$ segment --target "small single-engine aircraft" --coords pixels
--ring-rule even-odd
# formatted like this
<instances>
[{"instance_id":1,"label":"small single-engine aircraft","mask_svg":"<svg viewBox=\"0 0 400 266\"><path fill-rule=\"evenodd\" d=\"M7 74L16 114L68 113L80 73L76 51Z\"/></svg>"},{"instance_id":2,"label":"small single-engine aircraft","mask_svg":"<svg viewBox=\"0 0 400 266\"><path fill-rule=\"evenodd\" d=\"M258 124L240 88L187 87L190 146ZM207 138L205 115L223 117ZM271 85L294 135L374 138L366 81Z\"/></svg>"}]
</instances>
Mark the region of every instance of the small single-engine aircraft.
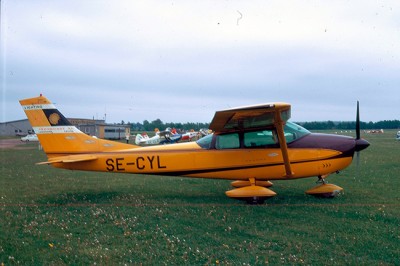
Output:
<instances>
[{"instance_id":1,"label":"small single-engine aircraft","mask_svg":"<svg viewBox=\"0 0 400 266\"><path fill-rule=\"evenodd\" d=\"M180 140L181 142L185 142L192 141L196 139L198 139L198 138L201 133L199 132L197 132L193 130L182 134L182 138Z\"/></svg>"},{"instance_id":2,"label":"small single-engine aircraft","mask_svg":"<svg viewBox=\"0 0 400 266\"><path fill-rule=\"evenodd\" d=\"M356 138L334 135L312 133L298 125L288 121L291 114L291 106L286 103L271 103L241 107L216 112L210 126L214 133L202 138L196 142L190 142L159 146L142 147L113 141L92 138L80 131L67 120L48 99L41 95L38 97L22 100L20 102L49 160L38 164L50 164L55 167L76 170L96 171L171 176L181 176L197 178L209 178L235 180L231 185L235 188L226 192L227 197L248 201L250 203L261 203L266 199L277 194L268 188L272 184L269 180L290 180L314 176L318 177L320 184L305 192L311 195L333 197L343 189L338 186L324 182L327 176L345 168L351 164L354 154L368 147L370 143L360 138L359 106L357 102L357 119Z\"/></svg>"},{"instance_id":3,"label":"small single-engine aircraft","mask_svg":"<svg viewBox=\"0 0 400 266\"><path fill-rule=\"evenodd\" d=\"M135 144L142 146L152 145L167 144L175 143L181 140L182 136L183 135L172 132L170 128L167 128L165 131L161 131L157 130L155 136L151 137L150 137L146 134L137 134L135 138Z\"/></svg>"},{"instance_id":4,"label":"small single-engine aircraft","mask_svg":"<svg viewBox=\"0 0 400 266\"><path fill-rule=\"evenodd\" d=\"M160 141L160 138L158 134L154 135L153 137L149 137L147 133L143 133L141 134L137 134L135 138L135 144L138 145L142 146L149 145L158 145Z\"/></svg>"}]
</instances>

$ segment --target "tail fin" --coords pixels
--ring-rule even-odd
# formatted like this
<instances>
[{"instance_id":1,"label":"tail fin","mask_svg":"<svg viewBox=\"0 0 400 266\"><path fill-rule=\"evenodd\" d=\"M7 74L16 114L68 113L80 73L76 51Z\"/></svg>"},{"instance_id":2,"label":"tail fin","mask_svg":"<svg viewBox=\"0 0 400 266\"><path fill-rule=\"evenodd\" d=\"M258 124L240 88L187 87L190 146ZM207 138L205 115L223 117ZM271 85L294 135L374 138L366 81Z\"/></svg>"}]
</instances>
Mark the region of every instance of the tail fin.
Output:
<instances>
[{"instance_id":1,"label":"tail fin","mask_svg":"<svg viewBox=\"0 0 400 266\"><path fill-rule=\"evenodd\" d=\"M137 134L135 138L135 143L136 145L140 145L141 140L144 138L141 134Z\"/></svg>"},{"instance_id":2,"label":"tail fin","mask_svg":"<svg viewBox=\"0 0 400 266\"><path fill-rule=\"evenodd\" d=\"M38 137L43 149L49 157L72 154L91 153L107 151L111 151L134 148L139 146L131 145L117 142L94 138L82 132L68 121L45 96L41 95L38 97L21 100L19 101L29 120L31 125Z\"/></svg>"}]
</instances>

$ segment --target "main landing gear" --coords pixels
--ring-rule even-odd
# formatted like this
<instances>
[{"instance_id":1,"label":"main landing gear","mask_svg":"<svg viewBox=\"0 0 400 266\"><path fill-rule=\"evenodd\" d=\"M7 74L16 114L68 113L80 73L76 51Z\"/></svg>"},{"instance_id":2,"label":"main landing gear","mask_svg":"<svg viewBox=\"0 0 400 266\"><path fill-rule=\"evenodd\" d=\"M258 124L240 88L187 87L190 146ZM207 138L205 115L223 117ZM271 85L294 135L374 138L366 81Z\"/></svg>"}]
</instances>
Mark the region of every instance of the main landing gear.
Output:
<instances>
[{"instance_id":1,"label":"main landing gear","mask_svg":"<svg viewBox=\"0 0 400 266\"><path fill-rule=\"evenodd\" d=\"M269 189L267 189L273 185L270 181L255 180L255 178L251 178L248 180L241 180L232 182L231 185L236 188L225 192L228 197L236 199L245 201L249 204L263 204L265 200L277 195L275 192ZM327 183L325 179L328 175L319 176L317 181L318 185L313 188L306 191L305 193L316 197L327 198L332 198L336 196L342 192L344 189L336 185Z\"/></svg>"},{"instance_id":2,"label":"main landing gear","mask_svg":"<svg viewBox=\"0 0 400 266\"><path fill-rule=\"evenodd\" d=\"M276 195L275 192L267 188L268 187L272 186L272 183L268 181L256 181L255 178L250 178L249 181L235 181L230 184L236 188L225 192L228 197L240 200L243 200L250 204L263 204L265 200Z\"/></svg>"},{"instance_id":3,"label":"main landing gear","mask_svg":"<svg viewBox=\"0 0 400 266\"><path fill-rule=\"evenodd\" d=\"M305 193L316 197L328 198L332 198L336 196L343 191L343 188L333 184L328 184L326 180L324 179L328 176L327 175L323 176L319 176L318 179L317 183L321 183L320 184L313 188L306 191Z\"/></svg>"}]
</instances>

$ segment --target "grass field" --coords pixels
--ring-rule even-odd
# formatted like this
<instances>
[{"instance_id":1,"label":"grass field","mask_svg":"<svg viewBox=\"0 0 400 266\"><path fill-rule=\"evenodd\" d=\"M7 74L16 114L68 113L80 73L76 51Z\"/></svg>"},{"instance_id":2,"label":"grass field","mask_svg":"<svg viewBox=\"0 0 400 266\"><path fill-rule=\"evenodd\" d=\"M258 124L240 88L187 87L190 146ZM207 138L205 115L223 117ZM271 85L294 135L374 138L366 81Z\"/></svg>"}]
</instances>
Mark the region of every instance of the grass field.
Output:
<instances>
[{"instance_id":1,"label":"grass field","mask_svg":"<svg viewBox=\"0 0 400 266\"><path fill-rule=\"evenodd\" d=\"M305 195L304 191L314 186L316 178L287 181L276 181L272 189L279 194L262 205L252 206L227 198L224 192L230 188L230 181L85 172L55 169L49 166L36 166L35 163L45 160L44 152L38 150L35 144L21 144L18 149L0 149L1 161L0 194L0 265L75 264L86 264L203 265L262 265L266 264L313 265L400 265L400 141L395 141L395 131L387 131L383 134L364 136L372 145L362 153L358 172L355 163L338 175L331 175L327 180L344 188L346 192L335 199L320 199Z\"/></svg>"}]
</instances>

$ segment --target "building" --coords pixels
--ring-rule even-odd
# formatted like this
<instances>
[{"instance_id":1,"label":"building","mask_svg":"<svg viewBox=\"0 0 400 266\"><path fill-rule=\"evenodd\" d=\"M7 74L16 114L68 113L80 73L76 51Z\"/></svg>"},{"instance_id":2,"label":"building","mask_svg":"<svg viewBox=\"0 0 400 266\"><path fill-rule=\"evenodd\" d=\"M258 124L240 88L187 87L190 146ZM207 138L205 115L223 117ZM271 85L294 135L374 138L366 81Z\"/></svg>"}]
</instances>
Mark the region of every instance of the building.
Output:
<instances>
[{"instance_id":1,"label":"building","mask_svg":"<svg viewBox=\"0 0 400 266\"><path fill-rule=\"evenodd\" d=\"M108 124L103 120L86 119L76 118L68 118L69 122L88 135L95 136L99 138L110 139L125 139L126 135L130 135L130 125L112 124ZM0 136L24 136L28 134L34 133L34 132L27 118L22 120L19 120L1 123L0 124Z\"/></svg>"},{"instance_id":2,"label":"building","mask_svg":"<svg viewBox=\"0 0 400 266\"><path fill-rule=\"evenodd\" d=\"M24 136L28 134L34 133L32 128L27 118L22 120L19 120L7 122L0 123L0 136Z\"/></svg>"}]
</instances>

